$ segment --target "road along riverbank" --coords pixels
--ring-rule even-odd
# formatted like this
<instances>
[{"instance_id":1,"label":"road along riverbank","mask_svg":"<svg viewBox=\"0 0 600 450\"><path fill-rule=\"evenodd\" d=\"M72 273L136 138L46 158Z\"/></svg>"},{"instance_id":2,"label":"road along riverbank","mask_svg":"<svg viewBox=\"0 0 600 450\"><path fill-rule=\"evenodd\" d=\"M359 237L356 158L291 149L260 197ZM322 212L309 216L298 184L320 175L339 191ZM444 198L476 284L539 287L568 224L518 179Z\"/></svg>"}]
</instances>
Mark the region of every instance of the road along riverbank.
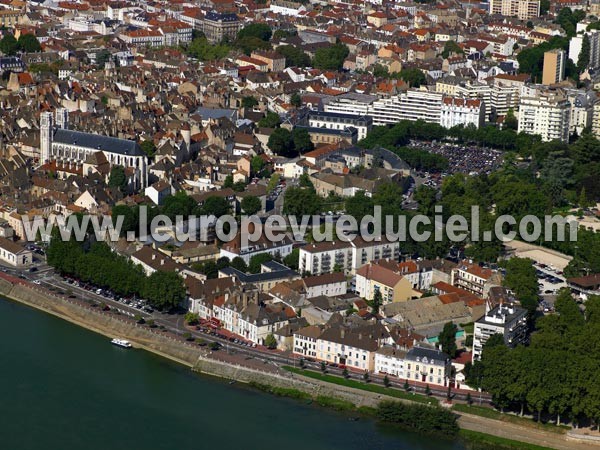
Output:
<instances>
[{"instance_id":1,"label":"road along riverbank","mask_svg":"<svg viewBox=\"0 0 600 450\"><path fill-rule=\"evenodd\" d=\"M12 300L48 313L110 338L118 337L129 340L135 347L141 348L189 367L196 372L246 383L300 391L309 394L312 398L329 397L354 404L357 408L366 407L374 408L382 400L400 401L400 399L376 393L335 385L270 367L264 370L224 361L218 359L218 352L212 352L163 331L138 324L131 318L115 315L90 306L84 302L59 296L4 274L0 274L0 295ZM583 450L593 448L591 445L567 440L565 435L542 431L468 414L459 413L459 425L463 428L500 437L508 437L533 444L542 445L552 448L570 450Z\"/></svg>"}]
</instances>

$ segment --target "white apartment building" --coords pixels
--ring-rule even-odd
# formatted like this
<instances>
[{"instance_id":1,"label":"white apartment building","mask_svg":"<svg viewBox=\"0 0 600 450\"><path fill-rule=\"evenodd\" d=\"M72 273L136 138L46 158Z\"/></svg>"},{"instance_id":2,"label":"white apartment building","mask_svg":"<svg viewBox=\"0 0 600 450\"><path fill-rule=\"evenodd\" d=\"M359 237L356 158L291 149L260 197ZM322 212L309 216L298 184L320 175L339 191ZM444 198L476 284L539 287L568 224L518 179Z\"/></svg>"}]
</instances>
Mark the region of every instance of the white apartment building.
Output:
<instances>
[{"instance_id":1,"label":"white apartment building","mask_svg":"<svg viewBox=\"0 0 600 450\"><path fill-rule=\"evenodd\" d=\"M450 97L444 97L441 106L440 121L440 125L446 128L451 128L457 125L464 125L465 127L472 125L478 128L484 125L485 119L485 109L484 102L479 99L469 99Z\"/></svg>"},{"instance_id":2,"label":"white apartment building","mask_svg":"<svg viewBox=\"0 0 600 450\"><path fill-rule=\"evenodd\" d=\"M311 244L300 248L299 261L299 272L302 273L308 272L314 275L319 275L332 272L336 265L347 274L354 274L356 270L371 261L392 258L397 261L400 253L399 242L389 242L384 238L380 241L367 242L359 237L350 242L338 241Z\"/></svg>"},{"instance_id":3,"label":"white apartment building","mask_svg":"<svg viewBox=\"0 0 600 450\"><path fill-rule=\"evenodd\" d=\"M569 50L568 57L576 64L578 64L584 37L586 34L589 40L590 46L589 68L596 68L600 67L600 30L591 30L586 32L582 32L571 38L569 45Z\"/></svg>"},{"instance_id":4,"label":"white apartment building","mask_svg":"<svg viewBox=\"0 0 600 450\"><path fill-rule=\"evenodd\" d=\"M322 327L316 325L312 325L296 331L293 336L293 352L296 354L313 358L317 358L317 340L322 332Z\"/></svg>"},{"instance_id":5,"label":"white apartment building","mask_svg":"<svg viewBox=\"0 0 600 450\"><path fill-rule=\"evenodd\" d=\"M597 94L593 91L587 91L572 89L566 90L568 99L571 106L569 118L569 134L577 133L579 135L587 128L592 126L594 107L597 101Z\"/></svg>"},{"instance_id":6,"label":"white apartment building","mask_svg":"<svg viewBox=\"0 0 600 450\"><path fill-rule=\"evenodd\" d=\"M371 130L373 125L373 121L372 117L364 115L360 116L335 112L330 112L310 111L308 118L308 126L316 128L321 128L339 130L344 130L350 127L352 127L356 129L358 133L358 139L364 139Z\"/></svg>"},{"instance_id":7,"label":"white apartment building","mask_svg":"<svg viewBox=\"0 0 600 450\"><path fill-rule=\"evenodd\" d=\"M489 5L489 11L491 15L496 14L512 17L516 16L521 20L527 20L532 18L539 17L540 11L540 0L490 0Z\"/></svg>"},{"instance_id":8,"label":"white apartment building","mask_svg":"<svg viewBox=\"0 0 600 450\"><path fill-rule=\"evenodd\" d=\"M571 105L563 91L559 90L548 90L525 87L521 93L518 120L518 131L530 134L535 134L540 135L543 141L559 140L567 143L569 139L569 120Z\"/></svg>"},{"instance_id":9,"label":"white apartment building","mask_svg":"<svg viewBox=\"0 0 600 450\"><path fill-rule=\"evenodd\" d=\"M306 298L312 298L324 295L325 296L331 297L343 295L347 293L347 282L346 277L343 273L335 272L334 273L315 276L304 277L303 281L306 293Z\"/></svg>"},{"instance_id":10,"label":"white apartment building","mask_svg":"<svg viewBox=\"0 0 600 450\"><path fill-rule=\"evenodd\" d=\"M280 0L275 0L270 3L269 10L273 13L279 15L287 16L296 17L300 15L300 13L306 12L306 7L301 3L297 3L292 1Z\"/></svg>"},{"instance_id":11,"label":"white apartment building","mask_svg":"<svg viewBox=\"0 0 600 450\"><path fill-rule=\"evenodd\" d=\"M387 375L400 378L405 378L404 365L405 363L406 351L399 350L391 346L383 346L375 352L375 358L374 362L375 366L375 373Z\"/></svg>"},{"instance_id":12,"label":"white apartment building","mask_svg":"<svg viewBox=\"0 0 600 450\"><path fill-rule=\"evenodd\" d=\"M440 118L442 98L442 94L424 89L410 89L398 95L374 101L368 110L368 115L373 116L373 125L380 125L393 124L403 120L409 120L411 121L422 120L429 123L440 123Z\"/></svg>"},{"instance_id":13,"label":"white apartment building","mask_svg":"<svg viewBox=\"0 0 600 450\"><path fill-rule=\"evenodd\" d=\"M492 335L497 334L503 335L505 344L510 347L514 347L527 341L527 310L519 306L500 304L489 311L474 324L474 332L472 361L480 360L483 347L487 341Z\"/></svg>"},{"instance_id":14,"label":"white apartment building","mask_svg":"<svg viewBox=\"0 0 600 450\"><path fill-rule=\"evenodd\" d=\"M361 116L369 114L370 105L379 98L374 95L361 94L357 93L346 93L336 97L333 99L323 99L323 110L326 112L330 112L355 115ZM318 105L309 105L309 107L316 108Z\"/></svg>"},{"instance_id":15,"label":"white apartment building","mask_svg":"<svg viewBox=\"0 0 600 450\"><path fill-rule=\"evenodd\" d=\"M459 97L470 99L479 99L483 101L485 108L485 116L487 120L490 116L491 112L491 102L492 88L487 84L482 82L474 81L473 82L461 83L456 86L455 95Z\"/></svg>"}]
</instances>

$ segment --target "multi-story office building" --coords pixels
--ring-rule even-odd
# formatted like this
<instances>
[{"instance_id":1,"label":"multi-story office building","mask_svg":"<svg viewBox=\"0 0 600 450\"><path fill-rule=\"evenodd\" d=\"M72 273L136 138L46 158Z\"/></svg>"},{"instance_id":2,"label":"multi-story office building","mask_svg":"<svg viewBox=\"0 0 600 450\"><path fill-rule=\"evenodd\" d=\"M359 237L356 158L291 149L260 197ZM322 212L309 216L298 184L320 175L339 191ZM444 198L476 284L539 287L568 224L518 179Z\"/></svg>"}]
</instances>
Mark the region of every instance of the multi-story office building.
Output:
<instances>
[{"instance_id":1,"label":"multi-story office building","mask_svg":"<svg viewBox=\"0 0 600 450\"><path fill-rule=\"evenodd\" d=\"M542 84L546 85L550 85L561 82L565 76L565 69L567 56L565 51L560 49L554 49L544 53L543 71L542 78Z\"/></svg>"},{"instance_id":2,"label":"multi-story office building","mask_svg":"<svg viewBox=\"0 0 600 450\"><path fill-rule=\"evenodd\" d=\"M521 94L518 118L518 131L530 134L537 134L541 136L543 141L560 140L564 142L568 142L569 136L569 121L571 105L566 96L562 90L547 90L526 88L522 90Z\"/></svg>"},{"instance_id":3,"label":"multi-story office building","mask_svg":"<svg viewBox=\"0 0 600 450\"><path fill-rule=\"evenodd\" d=\"M505 344L510 347L514 347L519 344L527 342L528 335L527 314L527 310L519 306L511 304L500 304L488 311L485 315L475 322L474 331L472 361L480 360L483 347L487 341L492 335L497 334L503 335Z\"/></svg>"}]
</instances>

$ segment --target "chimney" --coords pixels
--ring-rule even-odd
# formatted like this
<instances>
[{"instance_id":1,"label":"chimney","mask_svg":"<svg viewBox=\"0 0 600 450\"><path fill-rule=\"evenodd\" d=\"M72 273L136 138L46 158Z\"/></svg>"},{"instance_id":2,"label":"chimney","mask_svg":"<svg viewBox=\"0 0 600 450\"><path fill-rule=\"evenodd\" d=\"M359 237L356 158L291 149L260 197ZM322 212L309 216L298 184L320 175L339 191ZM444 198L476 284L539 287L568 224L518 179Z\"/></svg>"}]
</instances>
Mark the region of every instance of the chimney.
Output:
<instances>
[{"instance_id":1,"label":"chimney","mask_svg":"<svg viewBox=\"0 0 600 450\"><path fill-rule=\"evenodd\" d=\"M152 260L155 260L156 258L156 256L153 252L152 256Z\"/></svg>"},{"instance_id":2,"label":"chimney","mask_svg":"<svg viewBox=\"0 0 600 450\"><path fill-rule=\"evenodd\" d=\"M343 327L340 331L340 335L342 339L343 338L345 337L345 331Z\"/></svg>"},{"instance_id":3,"label":"chimney","mask_svg":"<svg viewBox=\"0 0 600 450\"><path fill-rule=\"evenodd\" d=\"M164 259L161 259L160 264L162 267L164 264Z\"/></svg>"}]
</instances>

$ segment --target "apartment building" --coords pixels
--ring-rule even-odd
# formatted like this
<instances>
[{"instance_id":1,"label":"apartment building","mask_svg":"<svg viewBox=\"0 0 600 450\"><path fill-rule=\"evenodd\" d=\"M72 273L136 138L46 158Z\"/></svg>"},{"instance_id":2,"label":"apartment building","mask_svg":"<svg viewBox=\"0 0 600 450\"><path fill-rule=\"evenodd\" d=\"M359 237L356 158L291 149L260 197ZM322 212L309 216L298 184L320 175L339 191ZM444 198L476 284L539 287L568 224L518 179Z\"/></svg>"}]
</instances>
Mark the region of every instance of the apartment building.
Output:
<instances>
[{"instance_id":1,"label":"apartment building","mask_svg":"<svg viewBox=\"0 0 600 450\"><path fill-rule=\"evenodd\" d=\"M364 116L369 114L370 105L379 98L374 95L363 94L350 92L329 99L323 99L323 103L322 107L325 112L348 114L358 116ZM316 105L312 105L314 108Z\"/></svg>"},{"instance_id":2,"label":"apartment building","mask_svg":"<svg viewBox=\"0 0 600 450\"><path fill-rule=\"evenodd\" d=\"M512 304L499 304L489 311L474 323L474 331L472 361L480 360L483 347L491 335L498 334L503 335L505 344L510 347L514 347L519 344L526 343L528 338L527 314L527 310L519 306Z\"/></svg>"},{"instance_id":3,"label":"apartment building","mask_svg":"<svg viewBox=\"0 0 600 450\"><path fill-rule=\"evenodd\" d=\"M305 327L298 330L293 334L293 353L304 356L313 358L317 358L317 340L321 335L324 327L317 325L310 325L312 326Z\"/></svg>"},{"instance_id":4,"label":"apartment building","mask_svg":"<svg viewBox=\"0 0 600 450\"><path fill-rule=\"evenodd\" d=\"M314 275L318 275L331 272L336 266L347 274L354 274L358 268L366 264L371 261L390 258L397 260L400 253L400 249L399 242L391 242L384 238L379 241L368 242L359 237L350 242L338 241L310 244L304 247L300 248L299 261L299 269L300 273L308 272Z\"/></svg>"},{"instance_id":5,"label":"apartment building","mask_svg":"<svg viewBox=\"0 0 600 450\"><path fill-rule=\"evenodd\" d=\"M565 76L566 61L567 55L565 51L560 49L553 49L544 53L544 57L542 79L542 84L546 85L550 85L558 83L564 80Z\"/></svg>"},{"instance_id":6,"label":"apartment building","mask_svg":"<svg viewBox=\"0 0 600 450\"><path fill-rule=\"evenodd\" d=\"M412 288L410 281L397 271L395 271L385 266L374 263L370 263L363 266L356 271L356 291L363 299L372 300L378 291L381 295L384 304L409 300L416 295Z\"/></svg>"},{"instance_id":7,"label":"apartment building","mask_svg":"<svg viewBox=\"0 0 600 450\"><path fill-rule=\"evenodd\" d=\"M407 352L403 350L400 350L392 346L383 346L375 352L374 369L375 373L401 378L406 378L404 369L405 359Z\"/></svg>"},{"instance_id":8,"label":"apartment building","mask_svg":"<svg viewBox=\"0 0 600 450\"><path fill-rule=\"evenodd\" d=\"M579 58L583 44L584 36L588 37L590 48L589 62L588 67L593 69L600 67L600 30L591 30L589 31L582 32L571 38L569 45L569 50L568 57L576 64L578 64Z\"/></svg>"},{"instance_id":9,"label":"apartment building","mask_svg":"<svg viewBox=\"0 0 600 450\"><path fill-rule=\"evenodd\" d=\"M417 345L410 349L406 354L404 361L405 379L412 380L438 386L447 386L448 381L451 374L451 360L449 356L438 349Z\"/></svg>"},{"instance_id":10,"label":"apartment building","mask_svg":"<svg viewBox=\"0 0 600 450\"><path fill-rule=\"evenodd\" d=\"M379 338L382 336L376 332L377 329L386 330L380 325L355 328L348 327L344 325L327 326L317 340L317 359L323 361L344 365L350 368L367 371L373 371L374 367L375 353L379 347Z\"/></svg>"},{"instance_id":11,"label":"apartment building","mask_svg":"<svg viewBox=\"0 0 600 450\"><path fill-rule=\"evenodd\" d=\"M569 120L571 105L563 91L556 90L523 89L521 93L518 118L518 131L530 134L535 134L540 135L543 141L559 140L564 142L568 142L569 136Z\"/></svg>"},{"instance_id":12,"label":"apartment building","mask_svg":"<svg viewBox=\"0 0 600 450\"><path fill-rule=\"evenodd\" d=\"M422 120L429 123L440 123L440 119L442 99L442 94L424 89L410 89L398 95L380 99L373 102L368 109L368 115L373 116L373 125L380 125L393 124L403 120L409 120L411 121Z\"/></svg>"},{"instance_id":13,"label":"apartment building","mask_svg":"<svg viewBox=\"0 0 600 450\"><path fill-rule=\"evenodd\" d=\"M539 17L540 13L540 0L490 0L489 5L489 11L491 15L495 14L512 17L516 16L521 20L530 20L528 19Z\"/></svg>"},{"instance_id":14,"label":"apartment building","mask_svg":"<svg viewBox=\"0 0 600 450\"><path fill-rule=\"evenodd\" d=\"M485 105L483 101L479 99L470 99L450 97L444 97L442 101L440 116L440 125L446 128L451 128L458 125L462 125L466 127L471 125L478 128L484 125L485 121Z\"/></svg>"},{"instance_id":15,"label":"apartment building","mask_svg":"<svg viewBox=\"0 0 600 450\"><path fill-rule=\"evenodd\" d=\"M242 24L237 15L233 13L228 13L208 12L204 18L203 25L203 31L208 41L212 43L216 43L220 42L226 37L233 41L236 37L238 32L241 28Z\"/></svg>"},{"instance_id":16,"label":"apartment building","mask_svg":"<svg viewBox=\"0 0 600 450\"><path fill-rule=\"evenodd\" d=\"M462 264L451 271L451 284L481 297L484 295L485 286L495 273L492 270L483 268L475 264Z\"/></svg>"},{"instance_id":17,"label":"apartment building","mask_svg":"<svg viewBox=\"0 0 600 450\"><path fill-rule=\"evenodd\" d=\"M594 107L597 101L597 94L593 91L588 91L573 89L567 89L566 92L570 105L569 124L569 134L577 133L579 135L587 128L592 126Z\"/></svg>"},{"instance_id":18,"label":"apartment building","mask_svg":"<svg viewBox=\"0 0 600 450\"><path fill-rule=\"evenodd\" d=\"M364 139L371 130L373 126L373 118L369 116L365 115L358 116L356 115L333 112L314 111L310 111L308 115L308 125L312 128L322 128L336 130L345 130L351 127L355 128L358 134L357 136L358 140Z\"/></svg>"}]
</instances>

